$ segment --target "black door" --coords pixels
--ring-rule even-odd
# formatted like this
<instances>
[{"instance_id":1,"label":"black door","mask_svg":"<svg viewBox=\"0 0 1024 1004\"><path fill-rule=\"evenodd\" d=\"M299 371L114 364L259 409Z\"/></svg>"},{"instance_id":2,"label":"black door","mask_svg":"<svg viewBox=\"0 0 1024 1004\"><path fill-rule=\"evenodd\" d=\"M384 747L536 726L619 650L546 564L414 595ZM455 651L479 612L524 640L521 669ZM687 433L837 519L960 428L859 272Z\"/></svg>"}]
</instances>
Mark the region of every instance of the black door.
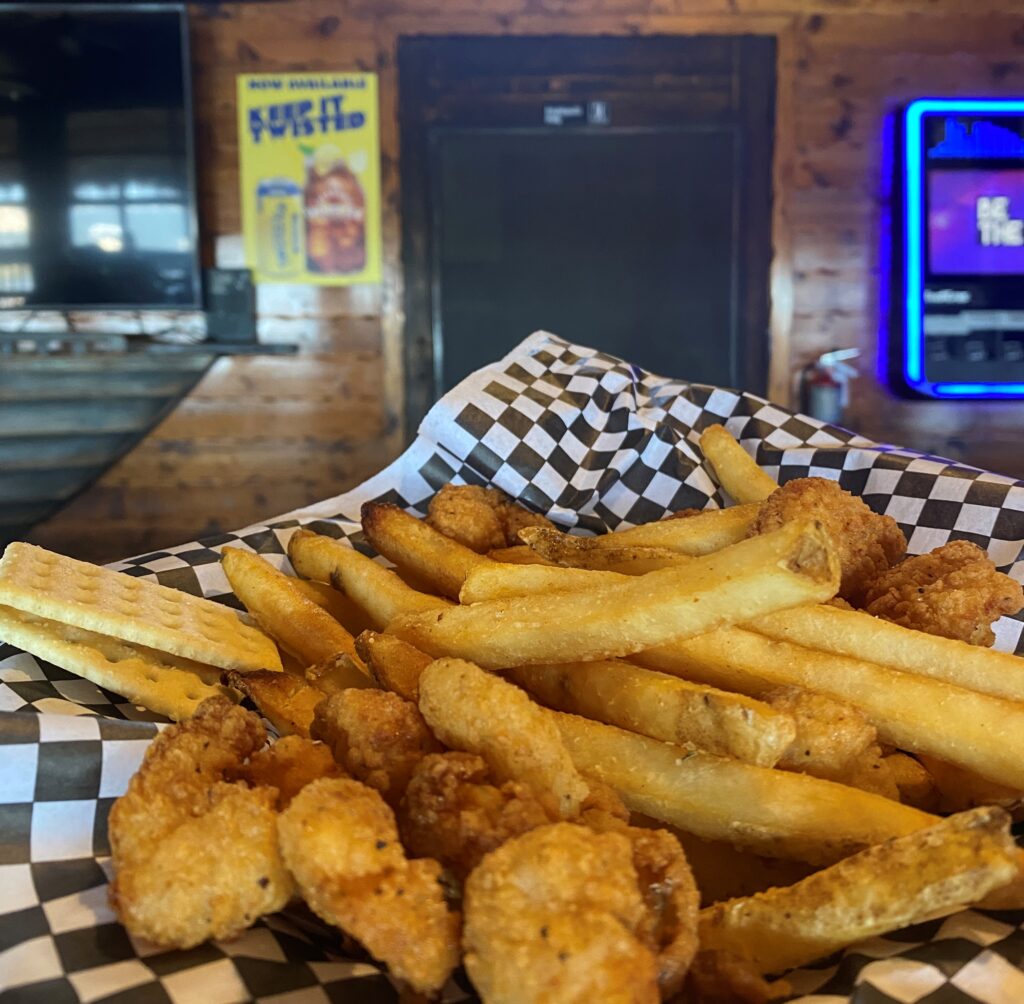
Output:
<instances>
[{"instance_id":1,"label":"black door","mask_svg":"<svg viewBox=\"0 0 1024 1004\"><path fill-rule=\"evenodd\" d=\"M664 375L763 391L767 378L768 276L770 257L770 172L774 94L774 40L754 37L646 38L559 38L409 39L400 44L404 264L406 271L406 388L410 433L436 397L540 328L627 358Z\"/></svg>"}]
</instances>

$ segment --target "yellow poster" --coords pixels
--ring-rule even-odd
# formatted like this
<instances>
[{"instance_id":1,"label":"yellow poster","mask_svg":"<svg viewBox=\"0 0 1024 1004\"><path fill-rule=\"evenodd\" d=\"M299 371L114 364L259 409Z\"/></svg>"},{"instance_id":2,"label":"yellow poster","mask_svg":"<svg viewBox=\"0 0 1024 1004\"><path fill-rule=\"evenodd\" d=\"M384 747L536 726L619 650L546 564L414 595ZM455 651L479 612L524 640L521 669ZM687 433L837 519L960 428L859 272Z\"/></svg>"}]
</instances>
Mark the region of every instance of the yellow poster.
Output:
<instances>
[{"instance_id":1,"label":"yellow poster","mask_svg":"<svg viewBox=\"0 0 1024 1004\"><path fill-rule=\"evenodd\" d=\"M246 261L256 281L338 285L378 282L380 278L380 195L377 79L374 73L306 73L241 75L237 78L241 197Z\"/></svg>"}]
</instances>

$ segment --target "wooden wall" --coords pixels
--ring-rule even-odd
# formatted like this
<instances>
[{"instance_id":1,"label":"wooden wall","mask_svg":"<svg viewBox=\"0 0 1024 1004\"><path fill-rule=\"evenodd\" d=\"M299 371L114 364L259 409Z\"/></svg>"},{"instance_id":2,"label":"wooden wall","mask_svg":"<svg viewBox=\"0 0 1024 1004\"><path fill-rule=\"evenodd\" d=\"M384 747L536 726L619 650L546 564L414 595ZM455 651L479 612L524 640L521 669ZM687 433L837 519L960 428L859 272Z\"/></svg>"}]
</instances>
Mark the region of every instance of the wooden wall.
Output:
<instances>
[{"instance_id":1,"label":"wooden wall","mask_svg":"<svg viewBox=\"0 0 1024 1004\"><path fill-rule=\"evenodd\" d=\"M380 289L318 290L313 287L263 287L258 298L262 337L295 341L302 351L293 359L222 359L183 406L94 487L34 535L41 542L102 558L180 541L206 531L234 527L341 491L376 470L399 450L401 319L399 248L395 48L399 35L461 33L771 33L779 39L774 223L772 397L791 402L794 371L823 349L858 345L864 354L848 423L864 433L1024 477L1024 462L1015 446L1024 405L905 402L892 398L877 377L882 305L879 292L880 252L885 236L891 150L886 145L894 109L912 97L937 94L1020 94L1024 89L1024 13L1018 0L386 0L279 0L267 3L195 5L192 16L202 221L207 261L238 264L239 216L233 78L240 72L315 69L374 69L381 74L385 273Z\"/></svg>"}]
</instances>

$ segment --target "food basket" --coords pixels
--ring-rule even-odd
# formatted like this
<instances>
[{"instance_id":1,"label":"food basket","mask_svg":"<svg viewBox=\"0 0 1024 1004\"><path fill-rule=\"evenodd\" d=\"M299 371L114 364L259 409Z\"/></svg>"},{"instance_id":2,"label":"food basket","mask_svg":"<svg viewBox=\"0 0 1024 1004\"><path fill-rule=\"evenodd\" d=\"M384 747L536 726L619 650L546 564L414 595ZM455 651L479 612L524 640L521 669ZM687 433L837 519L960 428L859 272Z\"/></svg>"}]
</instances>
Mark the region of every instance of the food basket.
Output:
<instances>
[{"instance_id":1,"label":"food basket","mask_svg":"<svg viewBox=\"0 0 1024 1004\"><path fill-rule=\"evenodd\" d=\"M286 542L299 525L363 546L358 520L362 502L386 500L423 515L430 496L446 482L492 484L567 529L594 532L657 519L669 511L725 504L695 444L703 427L722 422L779 482L810 475L835 479L878 511L894 516L908 538L910 554L924 552L955 538L981 545L1002 571L1024 578L1024 483L895 446L879 444L743 393L656 376L616 358L539 331L498 362L471 375L432 408L412 445L390 467L350 492L246 529L120 561L111 567L192 593L233 603L217 552L226 543L251 549L286 569ZM301 911L267 918L236 940L171 953L132 941L108 908L106 817L160 725L153 717L90 683L0 644L0 1000L25 1002L164 1001L398 1002L400 992L365 955ZM805 1004L1010 1003L1024 1001L1024 913L967 911L867 942L788 977L794 997ZM995 625L998 649L1020 650L1022 621L1005 617ZM458 972L444 992L445 1001L476 1000L466 976Z\"/></svg>"}]
</instances>

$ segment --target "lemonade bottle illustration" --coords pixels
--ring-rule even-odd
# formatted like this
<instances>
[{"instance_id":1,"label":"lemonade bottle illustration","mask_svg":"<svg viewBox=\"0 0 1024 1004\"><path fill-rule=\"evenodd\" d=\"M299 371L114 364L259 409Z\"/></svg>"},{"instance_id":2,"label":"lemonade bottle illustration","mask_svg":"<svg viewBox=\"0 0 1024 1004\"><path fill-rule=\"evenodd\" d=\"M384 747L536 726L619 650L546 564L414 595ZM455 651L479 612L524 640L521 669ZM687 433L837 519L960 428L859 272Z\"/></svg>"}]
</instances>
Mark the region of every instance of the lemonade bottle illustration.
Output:
<instances>
[{"instance_id":1,"label":"lemonade bottle illustration","mask_svg":"<svg viewBox=\"0 0 1024 1004\"><path fill-rule=\"evenodd\" d=\"M302 189L293 179L279 177L261 180L257 185L258 269L264 276L285 278L300 273L304 266Z\"/></svg>"},{"instance_id":2,"label":"lemonade bottle illustration","mask_svg":"<svg viewBox=\"0 0 1024 1004\"><path fill-rule=\"evenodd\" d=\"M332 145L323 145L307 154L304 194L306 265L310 272L334 275L350 274L364 270L366 261L365 195L357 177L345 162L339 149Z\"/></svg>"}]
</instances>

